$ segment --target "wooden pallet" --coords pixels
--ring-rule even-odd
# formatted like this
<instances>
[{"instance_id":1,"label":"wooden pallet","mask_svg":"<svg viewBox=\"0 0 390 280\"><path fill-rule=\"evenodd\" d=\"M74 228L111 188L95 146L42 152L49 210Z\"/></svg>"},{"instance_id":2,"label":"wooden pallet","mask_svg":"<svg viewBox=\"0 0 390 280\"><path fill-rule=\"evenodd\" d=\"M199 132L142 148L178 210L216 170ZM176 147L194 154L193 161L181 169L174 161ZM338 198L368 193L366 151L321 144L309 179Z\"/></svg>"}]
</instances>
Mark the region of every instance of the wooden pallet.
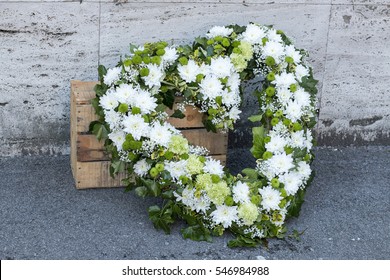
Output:
<instances>
[{"instance_id":1,"label":"wooden pallet","mask_svg":"<svg viewBox=\"0 0 390 280\"><path fill-rule=\"evenodd\" d=\"M105 152L103 144L96 139L96 137L88 132L90 122L98 119L91 104L91 100L95 97L94 87L97 82L88 82L73 80L71 83L71 166L77 189L109 187L117 187L122 186L121 180L125 178L125 174L119 174L116 178L112 178L109 173L109 165L110 167L109 155ZM169 121L172 125L181 130L183 135L187 138L190 144L202 146L208 149L213 158L220 160L224 164L226 163L227 143L228 141L227 134L207 132L202 122L203 118L203 114L198 112L198 110L191 106L186 106L186 110L184 113L186 117L182 119L170 118ZM180 100L175 100L174 110L167 110L167 114L172 114Z\"/></svg>"}]
</instances>

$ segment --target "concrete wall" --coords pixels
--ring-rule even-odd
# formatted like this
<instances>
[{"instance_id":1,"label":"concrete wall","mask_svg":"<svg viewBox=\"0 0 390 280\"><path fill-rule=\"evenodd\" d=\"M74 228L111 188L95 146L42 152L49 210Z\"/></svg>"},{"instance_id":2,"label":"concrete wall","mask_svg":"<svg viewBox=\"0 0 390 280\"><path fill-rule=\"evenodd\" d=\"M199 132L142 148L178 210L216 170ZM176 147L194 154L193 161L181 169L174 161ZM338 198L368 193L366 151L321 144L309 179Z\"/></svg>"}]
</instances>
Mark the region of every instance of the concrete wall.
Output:
<instances>
[{"instance_id":1,"label":"concrete wall","mask_svg":"<svg viewBox=\"0 0 390 280\"><path fill-rule=\"evenodd\" d=\"M294 39L297 46L308 50L316 78L320 80L318 138L320 145L379 144L390 144L390 46L390 0L240 0L193 0L189 1L177 0L111 1L55 1L4 1L0 2L0 155L57 154L69 153L69 83L70 79L97 80L97 64L113 66L127 50L129 42L140 43L162 39L174 43L191 42L195 36L203 35L213 25L236 23L244 25L250 21L266 24L273 24L276 28L281 29ZM245 112L237 130L231 134L231 145L250 145L249 129L245 120L247 115L255 110L251 96L244 99Z\"/></svg>"}]
</instances>

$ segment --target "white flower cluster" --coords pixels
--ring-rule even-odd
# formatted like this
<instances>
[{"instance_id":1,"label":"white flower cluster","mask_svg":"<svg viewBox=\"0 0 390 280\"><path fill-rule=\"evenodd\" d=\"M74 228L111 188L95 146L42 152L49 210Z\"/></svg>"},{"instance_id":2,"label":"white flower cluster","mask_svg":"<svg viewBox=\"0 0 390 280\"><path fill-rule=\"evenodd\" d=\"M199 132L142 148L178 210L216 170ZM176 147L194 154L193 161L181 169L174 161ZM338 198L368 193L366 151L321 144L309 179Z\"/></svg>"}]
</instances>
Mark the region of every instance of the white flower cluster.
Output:
<instances>
[{"instance_id":1,"label":"white flower cluster","mask_svg":"<svg viewBox=\"0 0 390 280\"><path fill-rule=\"evenodd\" d=\"M201 60L196 56L188 56L185 60L177 47L159 46L153 55L144 55L148 46L136 48L130 56L130 61L122 67L117 67L108 70L102 80L109 88L99 101L110 129L109 137L119 153L122 160L132 163L136 175L166 185L167 181L176 187L174 194L177 203L201 216L208 227L228 228L234 225L240 228L245 235L254 238L264 238L266 230L259 224L264 220L281 231L290 201L300 188L304 188L311 174L311 170L306 156L312 147L313 138L309 129L305 129L301 124L313 117L314 105L310 95L301 84L310 75L309 68L304 64L303 55L293 45L286 43L281 34L274 29L249 23L243 32L235 34L233 28L220 26L213 27L206 35L212 46L214 39L227 46L235 42L233 51L224 55L214 55ZM195 92L196 100L186 100L178 107L183 111L186 104L196 104L201 106L201 111L207 113L215 127L221 130L231 129L240 115L240 73L246 69L250 60L256 65L254 74L261 73L266 76L269 87L264 90L261 111L273 117L265 139L265 153L257 162L256 171L268 182L264 186L226 174L220 161L212 159L205 148L190 145L178 130L166 122L167 116L160 107L161 99L160 94L166 92L167 85L182 93L186 89Z\"/></svg>"}]
</instances>

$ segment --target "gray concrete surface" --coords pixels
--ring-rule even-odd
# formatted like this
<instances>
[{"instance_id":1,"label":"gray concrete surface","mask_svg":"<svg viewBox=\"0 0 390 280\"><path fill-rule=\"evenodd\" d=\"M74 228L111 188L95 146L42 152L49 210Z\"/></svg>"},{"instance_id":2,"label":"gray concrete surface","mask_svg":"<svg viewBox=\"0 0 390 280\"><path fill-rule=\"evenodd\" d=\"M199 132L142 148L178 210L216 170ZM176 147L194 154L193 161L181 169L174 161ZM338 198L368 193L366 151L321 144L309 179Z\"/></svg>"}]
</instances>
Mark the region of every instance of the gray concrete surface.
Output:
<instances>
[{"instance_id":1,"label":"gray concrete surface","mask_svg":"<svg viewBox=\"0 0 390 280\"><path fill-rule=\"evenodd\" d=\"M175 224L171 236L155 230L149 221L146 210L148 206L159 202L154 199L140 199L132 193L124 193L122 188L104 189L75 190L68 156L36 156L11 158L0 157L0 259L262 259L390 259L390 146L384 147L337 148L317 148L313 167L317 175L312 185L307 191L306 199L299 218L288 221L290 233L294 230L304 231L299 241L291 237L281 240L269 240L269 247L229 249L225 244L231 237L228 233L220 238L215 238L213 243L197 242L183 239L180 234L181 223ZM249 166L247 150L234 149L229 151L228 165L233 172Z\"/></svg>"},{"instance_id":2,"label":"gray concrete surface","mask_svg":"<svg viewBox=\"0 0 390 280\"><path fill-rule=\"evenodd\" d=\"M176 44L192 42L194 37L202 35L212 26L235 23L246 24L250 21L273 25L293 38L297 47L302 47L310 52L310 63L314 66L315 77L320 80L318 97L320 112L317 130L320 145L388 144L390 133L390 96L388 86L390 79L389 16L390 10L388 0L235 0L192 0L188 1L174 0L114 0L86 0L82 1L56 0L33 1L0 0L0 61L4 71L0 71L0 156L35 155L65 155L69 153L70 79L97 80L97 66L100 62L111 68L127 50L129 43L140 43L162 39ZM238 147L249 141L248 128L242 121L238 126L231 143ZM253 102L245 102L243 110L248 114L257 110Z\"/></svg>"}]
</instances>

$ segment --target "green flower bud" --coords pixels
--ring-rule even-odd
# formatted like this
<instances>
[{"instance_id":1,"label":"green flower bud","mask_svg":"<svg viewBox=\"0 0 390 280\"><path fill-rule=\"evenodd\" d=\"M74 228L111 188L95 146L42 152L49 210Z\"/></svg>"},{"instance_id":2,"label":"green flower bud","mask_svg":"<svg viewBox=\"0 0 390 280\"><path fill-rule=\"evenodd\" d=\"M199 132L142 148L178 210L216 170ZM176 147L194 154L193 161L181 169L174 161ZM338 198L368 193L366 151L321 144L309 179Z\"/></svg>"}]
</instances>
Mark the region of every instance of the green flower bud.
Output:
<instances>
[{"instance_id":1,"label":"green flower bud","mask_svg":"<svg viewBox=\"0 0 390 280\"><path fill-rule=\"evenodd\" d=\"M296 122L293 124L293 129L294 131L298 131L302 130L302 125L300 123Z\"/></svg>"},{"instance_id":2,"label":"green flower bud","mask_svg":"<svg viewBox=\"0 0 390 280\"><path fill-rule=\"evenodd\" d=\"M226 203L224 204L228 206L232 206L234 205L234 201L232 197L231 196L227 196L225 199L224 203Z\"/></svg>"},{"instance_id":3,"label":"green flower bud","mask_svg":"<svg viewBox=\"0 0 390 280\"><path fill-rule=\"evenodd\" d=\"M233 48L232 52L236 54L241 54L241 50L238 48Z\"/></svg>"},{"instance_id":4,"label":"green flower bud","mask_svg":"<svg viewBox=\"0 0 390 280\"><path fill-rule=\"evenodd\" d=\"M294 63L294 59L291 57L287 56L285 59L286 62L290 64Z\"/></svg>"},{"instance_id":5,"label":"green flower bud","mask_svg":"<svg viewBox=\"0 0 390 280\"><path fill-rule=\"evenodd\" d=\"M265 138L264 136L264 143L269 143L271 141L271 137L270 136L266 136Z\"/></svg>"},{"instance_id":6,"label":"green flower bud","mask_svg":"<svg viewBox=\"0 0 390 280\"><path fill-rule=\"evenodd\" d=\"M124 103L121 103L118 108L118 111L121 113L126 113L128 110L128 105Z\"/></svg>"},{"instance_id":7,"label":"green flower bud","mask_svg":"<svg viewBox=\"0 0 390 280\"><path fill-rule=\"evenodd\" d=\"M125 151L127 151L131 149L131 146L130 141L125 141L122 145L122 149Z\"/></svg>"},{"instance_id":8,"label":"green flower bud","mask_svg":"<svg viewBox=\"0 0 390 280\"><path fill-rule=\"evenodd\" d=\"M142 63L142 57L138 55L136 55L132 58L132 62L135 64L139 64Z\"/></svg>"},{"instance_id":9,"label":"green flower bud","mask_svg":"<svg viewBox=\"0 0 390 280\"><path fill-rule=\"evenodd\" d=\"M179 60L180 64L185 65L189 64L188 63L188 59L185 57L180 57Z\"/></svg>"},{"instance_id":10,"label":"green flower bud","mask_svg":"<svg viewBox=\"0 0 390 280\"><path fill-rule=\"evenodd\" d=\"M291 120L287 119L285 119L284 118L283 123L285 126L289 126L291 124Z\"/></svg>"},{"instance_id":11,"label":"green flower bud","mask_svg":"<svg viewBox=\"0 0 390 280\"><path fill-rule=\"evenodd\" d=\"M310 161L312 157L310 154L306 154L304 158L304 159L306 162L310 162Z\"/></svg>"},{"instance_id":12,"label":"green flower bud","mask_svg":"<svg viewBox=\"0 0 390 280\"><path fill-rule=\"evenodd\" d=\"M253 204L258 205L260 204L261 199L260 195L255 195L251 196L251 199L250 199Z\"/></svg>"},{"instance_id":13,"label":"green flower bud","mask_svg":"<svg viewBox=\"0 0 390 280\"><path fill-rule=\"evenodd\" d=\"M150 119L148 115L144 115L142 116L145 122L148 123L150 122Z\"/></svg>"},{"instance_id":14,"label":"green flower bud","mask_svg":"<svg viewBox=\"0 0 390 280\"><path fill-rule=\"evenodd\" d=\"M279 122L279 119L275 117L276 118L272 118L271 123L272 126L276 126Z\"/></svg>"},{"instance_id":15,"label":"green flower bud","mask_svg":"<svg viewBox=\"0 0 390 280\"><path fill-rule=\"evenodd\" d=\"M267 88L266 91L267 96L271 97L274 96L275 92L275 88L271 86Z\"/></svg>"},{"instance_id":16,"label":"green flower bud","mask_svg":"<svg viewBox=\"0 0 390 280\"><path fill-rule=\"evenodd\" d=\"M143 61L145 64L149 64L151 61L150 57L149 56L145 56L143 57Z\"/></svg>"},{"instance_id":17,"label":"green flower bud","mask_svg":"<svg viewBox=\"0 0 390 280\"><path fill-rule=\"evenodd\" d=\"M142 146L142 141L129 141L130 144L129 145L130 149L135 150L137 150L141 148Z\"/></svg>"},{"instance_id":18,"label":"green flower bud","mask_svg":"<svg viewBox=\"0 0 390 280\"><path fill-rule=\"evenodd\" d=\"M220 182L220 177L217 175L213 174L212 176L211 174L211 178L213 183L216 183Z\"/></svg>"},{"instance_id":19,"label":"green flower bud","mask_svg":"<svg viewBox=\"0 0 390 280\"><path fill-rule=\"evenodd\" d=\"M236 47L240 46L241 42L239 41L234 41L233 43L232 41L232 45L234 48L238 48Z\"/></svg>"},{"instance_id":20,"label":"green flower bud","mask_svg":"<svg viewBox=\"0 0 390 280\"><path fill-rule=\"evenodd\" d=\"M229 39L225 38L222 40L222 45L225 47L229 47L230 46L230 42Z\"/></svg>"},{"instance_id":21,"label":"green flower bud","mask_svg":"<svg viewBox=\"0 0 390 280\"><path fill-rule=\"evenodd\" d=\"M172 159L174 155L173 152L167 151L164 155L164 156L167 160L171 160Z\"/></svg>"},{"instance_id":22,"label":"green flower bud","mask_svg":"<svg viewBox=\"0 0 390 280\"><path fill-rule=\"evenodd\" d=\"M280 203L279 202L279 207L282 208L284 208L285 207L287 203L286 199L282 199Z\"/></svg>"},{"instance_id":23,"label":"green flower bud","mask_svg":"<svg viewBox=\"0 0 390 280\"><path fill-rule=\"evenodd\" d=\"M150 169L149 173L152 178L154 178L158 176L159 172L157 169L157 168L154 167Z\"/></svg>"},{"instance_id":24,"label":"green flower bud","mask_svg":"<svg viewBox=\"0 0 390 280\"><path fill-rule=\"evenodd\" d=\"M297 85L296 84L292 84L291 86L290 84L290 91L294 93L295 92L297 91Z\"/></svg>"},{"instance_id":25,"label":"green flower bud","mask_svg":"<svg viewBox=\"0 0 390 280\"><path fill-rule=\"evenodd\" d=\"M187 184L189 180L189 178L183 175L179 177L179 178L183 184Z\"/></svg>"},{"instance_id":26,"label":"green flower bud","mask_svg":"<svg viewBox=\"0 0 390 280\"><path fill-rule=\"evenodd\" d=\"M267 79L268 81L272 81L275 80L275 73L274 72L270 72L269 74L268 72Z\"/></svg>"},{"instance_id":27,"label":"green flower bud","mask_svg":"<svg viewBox=\"0 0 390 280\"><path fill-rule=\"evenodd\" d=\"M127 59L123 62L124 66L128 66L127 67L132 65L133 63L131 59Z\"/></svg>"},{"instance_id":28,"label":"green flower bud","mask_svg":"<svg viewBox=\"0 0 390 280\"><path fill-rule=\"evenodd\" d=\"M273 152L268 151L264 152L262 157L264 160L268 160L268 159L272 158L273 154L271 153Z\"/></svg>"},{"instance_id":29,"label":"green flower bud","mask_svg":"<svg viewBox=\"0 0 390 280\"><path fill-rule=\"evenodd\" d=\"M273 112L269 109L267 109L265 113L267 117L272 117L273 116Z\"/></svg>"},{"instance_id":30,"label":"green flower bud","mask_svg":"<svg viewBox=\"0 0 390 280\"><path fill-rule=\"evenodd\" d=\"M284 150L288 156L289 153L290 154L292 154L294 150L292 147L288 146L286 146L285 148L284 146Z\"/></svg>"},{"instance_id":31,"label":"green flower bud","mask_svg":"<svg viewBox=\"0 0 390 280\"><path fill-rule=\"evenodd\" d=\"M134 162L138 159L138 155L135 154L131 152L129 152L128 155L128 159Z\"/></svg>"},{"instance_id":32,"label":"green flower bud","mask_svg":"<svg viewBox=\"0 0 390 280\"><path fill-rule=\"evenodd\" d=\"M131 134L127 134L125 138L127 142L128 141L133 141L134 139L132 135Z\"/></svg>"},{"instance_id":33,"label":"green flower bud","mask_svg":"<svg viewBox=\"0 0 390 280\"><path fill-rule=\"evenodd\" d=\"M269 56L268 56L265 61L266 65L270 67L274 65L276 64L274 63L276 63L274 58Z\"/></svg>"},{"instance_id":34,"label":"green flower bud","mask_svg":"<svg viewBox=\"0 0 390 280\"><path fill-rule=\"evenodd\" d=\"M207 162L206 161L206 158L203 156L199 156L199 161L203 163Z\"/></svg>"},{"instance_id":35,"label":"green flower bud","mask_svg":"<svg viewBox=\"0 0 390 280\"><path fill-rule=\"evenodd\" d=\"M217 36L213 39L216 41L221 42L223 39L223 37L221 36Z\"/></svg>"},{"instance_id":36,"label":"green flower bud","mask_svg":"<svg viewBox=\"0 0 390 280\"><path fill-rule=\"evenodd\" d=\"M275 188L279 188L280 184L279 180L277 178L273 178L271 181L271 186Z\"/></svg>"},{"instance_id":37,"label":"green flower bud","mask_svg":"<svg viewBox=\"0 0 390 280\"><path fill-rule=\"evenodd\" d=\"M268 38L265 38L265 36L262 40L263 47L268 41Z\"/></svg>"},{"instance_id":38,"label":"green flower bud","mask_svg":"<svg viewBox=\"0 0 390 280\"><path fill-rule=\"evenodd\" d=\"M156 166L155 166L158 171L161 172L164 170L164 164L162 163L157 163Z\"/></svg>"},{"instance_id":39,"label":"green flower bud","mask_svg":"<svg viewBox=\"0 0 390 280\"><path fill-rule=\"evenodd\" d=\"M138 107L132 107L132 113L133 115L140 114L141 113L141 109Z\"/></svg>"},{"instance_id":40,"label":"green flower bud","mask_svg":"<svg viewBox=\"0 0 390 280\"><path fill-rule=\"evenodd\" d=\"M165 54L165 50L163 49L158 49L156 52L157 55L159 56L163 56Z\"/></svg>"},{"instance_id":41,"label":"green flower bud","mask_svg":"<svg viewBox=\"0 0 390 280\"><path fill-rule=\"evenodd\" d=\"M203 81L204 75L205 74L198 74L196 77L196 81L197 83L201 83L202 79Z\"/></svg>"},{"instance_id":42,"label":"green flower bud","mask_svg":"<svg viewBox=\"0 0 390 280\"><path fill-rule=\"evenodd\" d=\"M159 56L153 56L151 59L151 63L158 65L160 65L161 61L161 57Z\"/></svg>"},{"instance_id":43,"label":"green flower bud","mask_svg":"<svg viewBox=\"0 0 390 280\"><path fill-rule=\"evenodd\" d=\"M279 118L283 116L283 111L282 110L278 110L275 114L275 116Z\"/></svg>"},{"instance_id":44,"label":"green flower bud","mask_svg":"<svg viewBox=\"0 0 390 280\"><path fill-rule=\"evenodd\" d=\"M149 75L149 69L147 68L141 68L139 72L141 77L144 77Z\"/></svg>"},{"instance_id":45,"label":"green flower bud","mask_svg":"<svg viewBox=\"0 0 390 280\"><path fill-rule=\"evenodd\" d=\"M211 45L214 44L214 40L213 39L209 39L208 41L207 39L207 45Z\"/></svg>"}]
</instances>

